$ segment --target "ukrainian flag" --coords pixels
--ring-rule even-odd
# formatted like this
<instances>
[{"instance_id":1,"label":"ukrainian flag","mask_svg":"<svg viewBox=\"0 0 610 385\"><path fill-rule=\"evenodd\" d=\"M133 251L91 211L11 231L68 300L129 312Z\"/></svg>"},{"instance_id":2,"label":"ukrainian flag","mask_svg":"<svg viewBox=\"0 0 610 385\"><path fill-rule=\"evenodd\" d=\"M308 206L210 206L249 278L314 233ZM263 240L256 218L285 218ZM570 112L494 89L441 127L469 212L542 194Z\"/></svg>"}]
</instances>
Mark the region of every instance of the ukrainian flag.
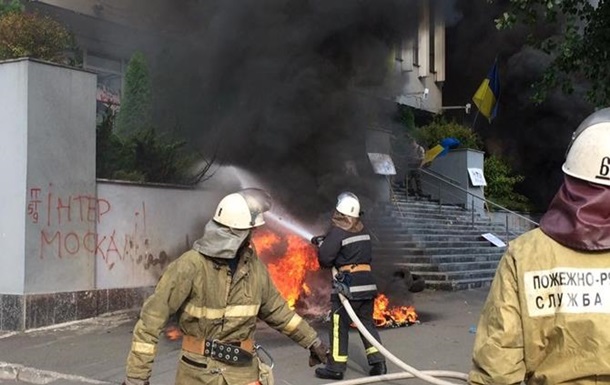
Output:
<instances>
[{"instance_id":1,"label":"ukrainian flag","mask_svg":"<svg viewBox=\"0 0 610 385\"><path fill-rule=\"evenodd\" d=\"M491 122L496 116L498 107L498 103L500 92L500 88L497 61L496 61L490 70L485 80L481 84L472 99L474 103L482 114Z\"/></svg>"},{"instance_id":2,"label":"ukrainian flag","mask_svg":"<svg viewBox=\"0 0 610 385\"><path fill-rule=\"evenodd\" d=\"M444 149L443 145L438 144L425 152L424 161L423 159L422 165L424 164L431 163Z\"/></svg>"}]
</instances>

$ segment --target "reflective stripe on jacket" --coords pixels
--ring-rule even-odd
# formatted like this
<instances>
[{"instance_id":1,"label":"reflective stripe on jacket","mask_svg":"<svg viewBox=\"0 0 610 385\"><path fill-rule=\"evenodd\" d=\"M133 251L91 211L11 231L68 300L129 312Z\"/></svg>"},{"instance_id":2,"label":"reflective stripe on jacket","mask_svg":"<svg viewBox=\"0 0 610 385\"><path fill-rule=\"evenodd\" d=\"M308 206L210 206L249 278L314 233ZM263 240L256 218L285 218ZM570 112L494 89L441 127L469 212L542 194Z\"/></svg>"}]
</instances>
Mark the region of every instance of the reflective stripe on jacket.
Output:
<instances>
[{"instance_id":1,"label":"reflective stripe on jacket","mask_svg":"<svg viewBox=\"0 0 610 385\"><path fill-rule=\"evenodd\" d=\"M127 377L149 379L159 337L171 314L177 313L180 329L187 335L202 338L231 342L253 338L258 317L270 326L288 336L304 348L309 346L317 336L316 331L289 307L272 282L265 266L258 258L253 248L244 248L236 270L232 275L228 264L206 257L194 250L190 250L169 265L157 285L155 291L145 302L142 308L140 318L134 329L132 345L127 364ZM232 367L227 367L226 371L231 372Z\"/></svg>"},{"instance_id":2,"label":"reflective stripe on jacket","mask_svg":"<svg viewBox=\"0 0 610 385\"><path fill-rule=\"evenodd\" d=\"M539 229L534 229L511 242L499 265L479 321L473 352L474 367L468 378L471 384L520 384L523 380L528 384L591 384L610 383L610 252L581 252L567 248L551 239Z\"/></svg>"}]
</instances>

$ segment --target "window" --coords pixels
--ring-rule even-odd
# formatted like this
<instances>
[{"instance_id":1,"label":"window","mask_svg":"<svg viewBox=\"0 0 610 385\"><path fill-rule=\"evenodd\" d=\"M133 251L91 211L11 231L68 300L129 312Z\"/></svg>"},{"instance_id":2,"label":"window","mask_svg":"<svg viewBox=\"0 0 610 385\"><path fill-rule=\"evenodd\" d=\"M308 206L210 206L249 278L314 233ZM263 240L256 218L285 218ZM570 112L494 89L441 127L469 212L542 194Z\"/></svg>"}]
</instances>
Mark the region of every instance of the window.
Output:
<instances>
[{"instance_id":1,"label":"window","mask_svg":"<svg viewBox=\"0 0 610 385\"><path fill-rule=\"evenodd\" d=\"M124 76L125 64L124 60L112 58L91 52L85 52L84 57L84 68L93 71L97 73L97 91L96 95L98 120L108 108L115 110L119 108Z\"/></svg>"}]
</instances>

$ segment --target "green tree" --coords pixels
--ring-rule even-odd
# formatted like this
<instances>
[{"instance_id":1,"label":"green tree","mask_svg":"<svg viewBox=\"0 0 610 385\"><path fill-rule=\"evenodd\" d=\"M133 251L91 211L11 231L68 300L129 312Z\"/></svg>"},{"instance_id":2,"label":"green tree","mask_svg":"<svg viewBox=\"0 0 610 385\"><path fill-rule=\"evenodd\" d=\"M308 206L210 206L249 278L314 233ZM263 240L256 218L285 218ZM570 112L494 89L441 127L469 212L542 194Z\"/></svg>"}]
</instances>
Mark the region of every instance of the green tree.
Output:
<instances>
[{"instance_id":1,"label":"green tree","mask_svg":"<svg viewBox=\"0 0 610 385\"><path fill-rule=\"evenodd\" d=\"M551 36L531 33L530 42L536 47L551 55L552 61L542 77L534 86L537 91L534 98L538 102L543 101L549 91L559 88L568 93L573 92L575 83L582 84L583 79L588 80L587 99L593 104L599 106L607 106L610 102L610 45L610 2L606 1L592 2L588 0L509 0L508 10L495 21L499 29L510 28L518 24L524 24L528 26L545 25L552 25L560 30Z\"/></svg>"},{"instance_id":2,"label":"green tree","mask_svg":"<svg viewBox=\"0 0 610 385\"><path fill-rule=\"evenodd\" d=\"M524 180L523 176L514 174L512 169L506 161L496 156L487 156L484 161L484 172L487 185L485 188L485 195L487 199L507 208L512 210L521 211L530 211L530 204L528 198L515 191L516 185ZM492 205L490 209L495 209Z\"/></svg>"},{"instance_id":3,"label":"green tree","mask_svg":"<svg viewBox=\"0 0 610 385\"><path fill-rule=\"evenodd\" d=\"M30 57L60 63L67 63L68 59L67 52L74 49L73 39L69 31L60 23L47 16L43 16L37 13L23 12L21 5L17 2L13 2L3 5L0 9L0 60L12 59L22 57Z\"/></svg>"},{"instance_id":4,"label":"green tree","mask_svg":"<svg viewBox=\"0 0 610 385\"><path fill-rule=\"evenodd\" d=\"M151 83L149 71L145 55L140 52L136 52L132 56L128 64L125 76L125 87L122 94L120 110L117 115L116 130L117 135L124 137L132 136L144 131L151 129L152 119L152 102Z\"/></svg>"}]
</instances>

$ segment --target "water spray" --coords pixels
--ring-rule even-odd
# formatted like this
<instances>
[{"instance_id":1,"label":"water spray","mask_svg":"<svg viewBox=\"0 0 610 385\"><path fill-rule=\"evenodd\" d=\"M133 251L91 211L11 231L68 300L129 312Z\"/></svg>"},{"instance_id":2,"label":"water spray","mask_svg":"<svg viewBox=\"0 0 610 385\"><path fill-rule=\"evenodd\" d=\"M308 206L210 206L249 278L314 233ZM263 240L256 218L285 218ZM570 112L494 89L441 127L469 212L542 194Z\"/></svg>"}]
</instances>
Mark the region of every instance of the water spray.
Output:
<instances>
[{"instance_id":1,"label":"water spray","mask_svg":"<svg viewBox=\"0 0 610 385\"><path fill-rule=\"evenodd\" d=\"M285 210L280 209L278 210L275 206L273 211L266 212L264 216L266 220L292 232L297 235L303 238L309 242L314 235L312 232L307 229L297 221L287 215L278 213ZM246 170L235 166L230 166L230 168L238 180L242 188L262 185L253 174Z\"/></svg>"},{"instance_id":2,"label":"water spray","mask_svg":"<svg viewBox=\"0 0 610 385\"><path fill-rule=\"evenodd\" d=\"M306 229L301 225L297 223L291 219L282 217L272 212L267 212L265 218L278 225L284 228L309 241L311 240L314 235L313 233Z\"/></svg>"}]
</instances>

